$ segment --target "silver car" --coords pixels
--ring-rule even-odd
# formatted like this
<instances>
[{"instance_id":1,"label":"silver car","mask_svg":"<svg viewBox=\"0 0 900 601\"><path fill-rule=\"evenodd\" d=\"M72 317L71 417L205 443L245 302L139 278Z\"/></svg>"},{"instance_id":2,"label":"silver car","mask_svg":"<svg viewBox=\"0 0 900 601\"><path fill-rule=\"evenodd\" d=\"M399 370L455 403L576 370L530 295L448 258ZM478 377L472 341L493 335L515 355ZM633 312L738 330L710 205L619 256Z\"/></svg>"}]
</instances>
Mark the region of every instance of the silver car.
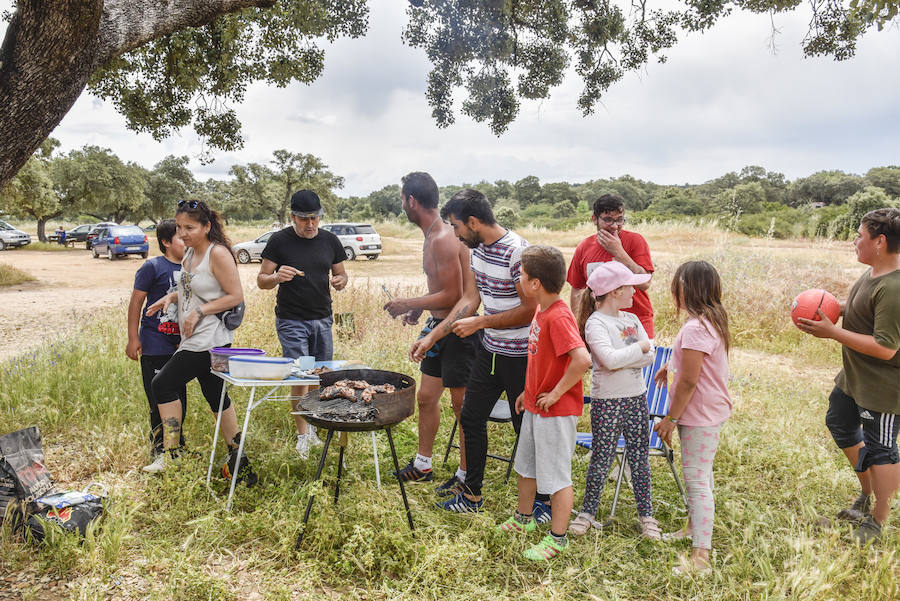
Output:
<instances>
[{"instance_id":1,"label":"silver car","mask_svg":"<svg viewBox=\"0 0 900 601\"><path fill-rule=\"evenodd\" d=\"M254 260L261 260L261 254L267 243L274 231L270 231L252 241L244 242L234 245L233 249L239 262L243 264L247 264Z\"/></svg>"},{"instance_id":2,"label":"silver car","mask_svg":"<svg viewBox=\"0 0 900 601\"><path fill-rule=\"evenodd\" d=\"M28 245L31 241L30 235L15 228L4 221L0 220L0 251L10 248Z\"/></svg>"}]
</instances>

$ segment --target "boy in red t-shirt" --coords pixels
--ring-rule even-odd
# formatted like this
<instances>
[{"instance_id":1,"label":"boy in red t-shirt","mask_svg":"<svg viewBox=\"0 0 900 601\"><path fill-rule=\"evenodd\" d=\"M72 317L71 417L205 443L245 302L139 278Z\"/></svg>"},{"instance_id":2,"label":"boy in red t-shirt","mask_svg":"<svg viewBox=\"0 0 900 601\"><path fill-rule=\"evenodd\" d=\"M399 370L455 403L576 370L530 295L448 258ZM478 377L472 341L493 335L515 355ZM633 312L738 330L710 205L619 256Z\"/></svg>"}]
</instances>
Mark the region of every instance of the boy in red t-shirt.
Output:
<instances>
[{"instance_id":1,"label":"boy in red t-shirt","mask_svg":"<svg viewBox=\"0 0 900 601\"><path fill-rule=\"evenodd\" d=\"M550 533L524 553L525 557L534 561L544 561L556 556L567 546L566 533L573 504L573 489L571 475L571 460L575 447L577 421L583 410L582 377L591 366L591 358L580 335L573 313L559 295L565 282L566 270L564 258L558 249L547 246L529 246L522 252L521 285L526 297L535 298L539 305L530 328L525 388L516 401L516 412L524 411L514 467L518 475L518 506L516 512L497 528L505 532L533 532L537 527L532 512L534 498L537 492L551 495L552 520Z\"/></svg>"}]
</instances>

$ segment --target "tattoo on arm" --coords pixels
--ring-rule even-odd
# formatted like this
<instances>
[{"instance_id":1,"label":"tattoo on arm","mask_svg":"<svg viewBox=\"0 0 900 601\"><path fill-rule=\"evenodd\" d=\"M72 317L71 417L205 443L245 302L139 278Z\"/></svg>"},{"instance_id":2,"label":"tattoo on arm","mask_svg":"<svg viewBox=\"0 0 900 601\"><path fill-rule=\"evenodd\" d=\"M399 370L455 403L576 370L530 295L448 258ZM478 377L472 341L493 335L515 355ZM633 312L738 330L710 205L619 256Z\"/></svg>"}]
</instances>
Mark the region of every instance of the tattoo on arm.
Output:
<instances>
[{"instance_id":1,"label":"tattoo on arm","mask_svg":"<svg viewBox=\"0 0 900 601\"><path fill-rule=\"evenodd\" d=\"M469 305L465 304L450 320L444 320L444 329L448 334L452 329L452 325L458 320L467 317L469 310Z\"/></svg>"}]
</instances>

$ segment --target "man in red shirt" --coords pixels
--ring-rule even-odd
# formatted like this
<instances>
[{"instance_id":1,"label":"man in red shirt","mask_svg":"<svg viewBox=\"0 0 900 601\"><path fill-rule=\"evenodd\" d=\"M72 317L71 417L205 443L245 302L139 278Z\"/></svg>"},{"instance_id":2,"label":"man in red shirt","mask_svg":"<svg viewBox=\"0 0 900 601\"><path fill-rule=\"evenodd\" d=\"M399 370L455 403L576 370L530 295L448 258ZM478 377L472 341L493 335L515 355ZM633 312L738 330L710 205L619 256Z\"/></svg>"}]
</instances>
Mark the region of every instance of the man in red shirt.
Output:
<instances>
[{"instance_id":1,"label":"man in red shirt","mask_svg":"<svg viewBox=\"0 0 900 601\"><path fill-rule=\"evenodd\" d=\"M613 194L605 194L594 201L593 208L592 221L598 229L597 234L587 238L578 245L568 269L567 280L571 287L570 306L577 316L580 305L580 296L587 286L587 279L597 264L614 260L623 264L636 274L653 273L653 267L647 242L640 234L625 230L624 226L626 221L624 201L620 196ZM647 291L650 285L650 280L644 284L636 285L633 306L625 310L637 315L651 340L654 338L653 311Z\"/></svg>"}]
</instances>

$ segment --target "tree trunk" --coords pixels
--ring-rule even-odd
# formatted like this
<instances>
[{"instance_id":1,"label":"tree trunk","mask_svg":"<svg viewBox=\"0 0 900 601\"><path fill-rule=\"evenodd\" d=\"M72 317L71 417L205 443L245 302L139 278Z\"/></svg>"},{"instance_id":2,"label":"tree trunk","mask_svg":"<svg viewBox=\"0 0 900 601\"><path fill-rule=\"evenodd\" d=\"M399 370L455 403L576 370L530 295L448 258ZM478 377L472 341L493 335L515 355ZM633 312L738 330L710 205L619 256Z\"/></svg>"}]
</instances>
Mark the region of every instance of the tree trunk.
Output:
<instances>
[{"instance_id":1,"label":"tree trunk","mask_svg":"<svg viewBox=\"0 0 900 601\"><path fill-rule=\"evenodd\" d=\"M10 22L0 52L0 189L9 181L65 116L84 89L92 73L114 57L183 28L204 25L219 16L253 6L271 7L276 0L105 0L18 0L16 10Z\"/></svg>"},{"instance_id":2,"label":"tree trunk","mask_svg":"<svg viewBox=\"0 0 900 601\"><path fill-rule=\"evenodd\" d=\"M50 217L45 217L37 219L37 236L40 242L47 242L45 230L45 226Z\"/></svg>"}]
</instances>

